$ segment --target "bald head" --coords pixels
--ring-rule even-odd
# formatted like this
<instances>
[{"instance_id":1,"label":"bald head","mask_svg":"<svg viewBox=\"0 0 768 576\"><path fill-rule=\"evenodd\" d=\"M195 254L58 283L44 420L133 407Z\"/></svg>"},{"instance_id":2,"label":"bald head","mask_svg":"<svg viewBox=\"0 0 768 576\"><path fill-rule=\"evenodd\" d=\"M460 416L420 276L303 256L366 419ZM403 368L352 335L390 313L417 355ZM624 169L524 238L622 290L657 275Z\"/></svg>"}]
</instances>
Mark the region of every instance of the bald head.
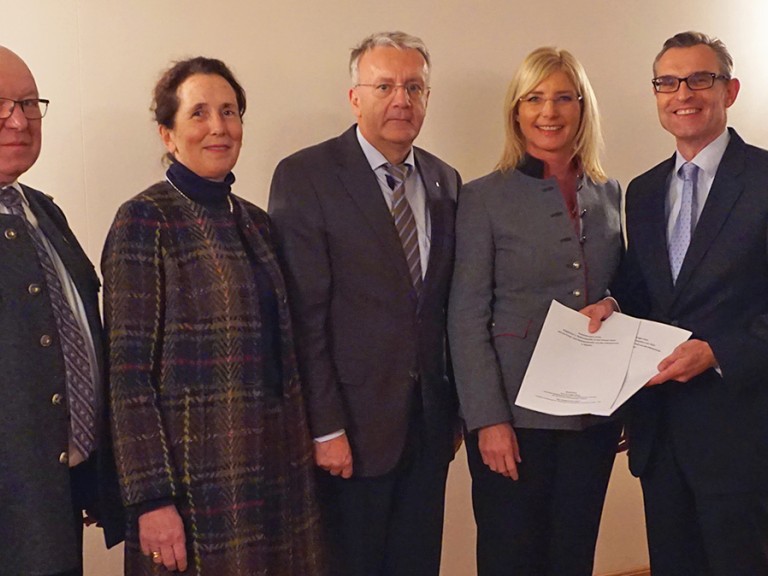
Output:
<instances>
[{"instance_id":1,"label":"bald head","mask_svg":"<svg viewBox=\"0 0 768 576\"><path fill-rule=\"evenodd\" d=\"M32 167L39 155L41 144L41 119L30 120L25 117L21 106L16 103L10 116L0 120L0 186L11 183ZM15 53L6 47L0 46L0 98L16 101L39 98L36 84L31 72L23 60Z\"/></svg>"}]
</instances>

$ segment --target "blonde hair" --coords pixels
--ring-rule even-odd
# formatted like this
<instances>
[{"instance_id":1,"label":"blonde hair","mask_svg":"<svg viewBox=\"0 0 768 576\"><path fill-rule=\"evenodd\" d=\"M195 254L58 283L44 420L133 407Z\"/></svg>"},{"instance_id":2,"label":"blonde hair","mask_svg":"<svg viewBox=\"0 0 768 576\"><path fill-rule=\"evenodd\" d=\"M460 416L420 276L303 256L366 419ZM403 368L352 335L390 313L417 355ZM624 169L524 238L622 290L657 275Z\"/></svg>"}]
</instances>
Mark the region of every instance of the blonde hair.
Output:
<instances>
[{"instance_id":1,"label":"blonde hair","mask_svg":"<svg viewBox=\"0 0 768 576\"><path fill-rule=\"evenodd\" d=\"M578 158L587 176L596 182L603 182L608 179L601 165L599 156L603 143L598 109L595 95L583 67L570 52L552 47L541 47L530 53L518 69L509 85L504 104L505 134L505 146L497 168L502 171L513 169L520 163L526 152L526 141L516 119L520 98L531 92L539 84L556 71L565 73L581 97L581 120L575 139L572 158Z\"/></svg>"}]
</instances>

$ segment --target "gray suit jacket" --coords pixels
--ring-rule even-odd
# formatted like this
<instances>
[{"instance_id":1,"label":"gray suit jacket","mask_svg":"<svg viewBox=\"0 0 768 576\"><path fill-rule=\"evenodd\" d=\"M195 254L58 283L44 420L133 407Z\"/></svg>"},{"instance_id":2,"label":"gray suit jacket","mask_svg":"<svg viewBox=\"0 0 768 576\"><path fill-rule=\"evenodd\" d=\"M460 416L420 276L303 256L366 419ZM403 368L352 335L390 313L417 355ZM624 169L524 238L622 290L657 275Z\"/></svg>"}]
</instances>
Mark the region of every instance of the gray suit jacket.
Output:
<instances>
[{"instance_id":1,"label":"gray suit jacket","mask_svg":"<svg viewBox=\"0 0 768 576\"><path fill-rule=\"evenodd\" d=\"M453 268L455 201L460 182L459 173L432 155L415 147L415 160L426 189L426 201L431 221L431 245L428 266L420 298L415 297L403 249L376 177L359 145L354 126L340 136L294 154L280 162L273 177L269 207L289 293L300 373L306 390L311 430L315 437L346 428L352 448L355 476L379 476L391 470L400 459L406 440L414 400L420 393L428 453L438 465L445 465L453 457L453 433L457 419L457 401L453 382L449 379L445 341L448 288Z\"/></svg>"},{"instance_id":2,"label":"gray suit jacket","mask_svg":"<svg viewBox=\"0 0 768 576\"><path fill-rule=\"evenodd\" d=\"M547 415L517 407L514 403L550 304L553 299L575 310L603 298L619 264L622 248L620 216L620 188L614 180L598 185L585 177L578 192L580 231L572 223L558 185L554 179L542 179L543 165L528 156L518 169L503 173L496 171L463 187L457 218L457 253L449 308L449 338L462 415L469 430L508 421L517 427L578 430L607 419L591 416L563 417Z\"/></svg>"}]
</instances>

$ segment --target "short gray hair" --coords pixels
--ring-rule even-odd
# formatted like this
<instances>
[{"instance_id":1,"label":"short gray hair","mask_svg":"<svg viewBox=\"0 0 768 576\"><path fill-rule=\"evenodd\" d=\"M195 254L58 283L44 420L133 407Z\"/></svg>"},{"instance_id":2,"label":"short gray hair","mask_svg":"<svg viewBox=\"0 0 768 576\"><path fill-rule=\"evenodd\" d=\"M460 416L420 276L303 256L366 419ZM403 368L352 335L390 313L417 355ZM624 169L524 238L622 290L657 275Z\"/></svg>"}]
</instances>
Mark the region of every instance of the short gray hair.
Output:
<instances>
[{"instance_id":1,"label":"short gray hair","mask_svg":"<svg viewBox=\"0 0 768 576\"><path fill-rule=\"evenodd\" d=\"M726 46L720 39L711 37L701 32L689 31L679 33L668 39L664 43L662 49L656 57L653 63L653 72L655 77L657 63L668 50L674 48L684 48L693 47L699 45L705 45L712 49L715 53L720 66L720 73L730 78L733 71L733 60Z\"/></svg>"},{"instance_id":2,"label":"short gray hair","mask_svg":"<svg viewBox=\"0 0 768 576\"><path fill-rule=\"evenodd\" d=\"M357 85L359 81L359 60L366 52L377 47L393 47L402 50L412 49L418 51L423 57L425 61L424 71L428 84L431 70L431 60L429 52L424 42L419 38L400 31L382 32L372 34L364 39L355 47L351 50L349 64L349 69L351 78L354 85Z\"/></svg>"}]
</instances>

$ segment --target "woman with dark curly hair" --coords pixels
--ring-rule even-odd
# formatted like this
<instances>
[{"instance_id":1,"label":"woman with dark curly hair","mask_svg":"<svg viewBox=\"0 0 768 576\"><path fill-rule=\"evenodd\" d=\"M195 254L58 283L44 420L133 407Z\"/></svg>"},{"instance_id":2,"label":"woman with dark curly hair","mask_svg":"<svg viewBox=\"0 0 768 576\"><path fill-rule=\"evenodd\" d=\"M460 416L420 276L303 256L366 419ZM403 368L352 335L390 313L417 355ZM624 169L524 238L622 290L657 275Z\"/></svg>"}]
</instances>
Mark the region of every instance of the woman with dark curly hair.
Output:
<instances>
[{"instance_id":1,"label":"woman with dark curly hair","mask_svg":"<svg viewBox=\"0 0 768 576\"><path fill-rule=\"evenodd\" d=\"M323 573L317 508L314 495L312 449L295 365L292 336L283 280L273 249L268 218L262 210L231 193L243 132L242 117L246 107L245 93L228 68L218 60L199 57L176 63L161 78L154 90L154 113L170 162L165 178L121 206L108 236L102 262L105 285L105 319L109 344L112 426L123 498L129 512L125 573L131 576L175 571L202 576L311 576Z\"/></svg>"}]
</instances>

